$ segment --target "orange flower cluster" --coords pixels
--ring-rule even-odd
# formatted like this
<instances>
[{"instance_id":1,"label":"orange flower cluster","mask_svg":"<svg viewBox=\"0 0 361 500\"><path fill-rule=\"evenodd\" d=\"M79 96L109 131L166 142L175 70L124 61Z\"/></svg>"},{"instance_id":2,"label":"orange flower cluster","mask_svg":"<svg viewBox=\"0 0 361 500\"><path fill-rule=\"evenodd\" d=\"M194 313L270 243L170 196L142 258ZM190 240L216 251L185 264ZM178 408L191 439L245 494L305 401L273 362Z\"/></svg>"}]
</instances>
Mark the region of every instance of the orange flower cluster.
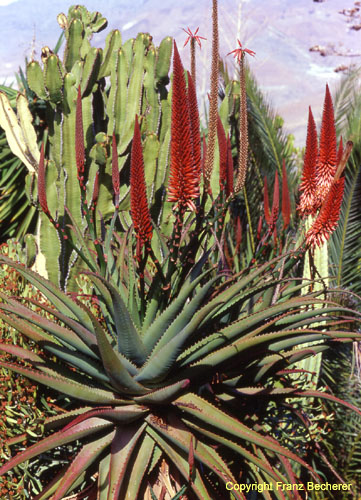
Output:
<instances>
[{"instance_id":1,"label":"orange flower cluster","mask_svg":"<svg viewBox=\"0 0 361 500\"><path fill-rule=\"evenodd\" d=\"M197 103L194 86L190 75L188 72L188 87L187 89L183 68L176 44L174 41L173 74L171 136L171 152L170 175L168 190L168 201L173 202L182 207L187 207L191 210L195 210L194 200L198 198L199 194L199 187L201 168L201 158L199 122Z\"/></svg>"},{"instance_id":2,"label":"orange flower cluster","mask_svg":"<svg viewBox=\"0 0 361 500\"><path fill-rule=\"evenodd\" d=\"M344 188L344 177L341 176L351 150L349 142L346 157L343 153L342 139L337 153L337 146L333 104L328 85L326 85L326 89L320 135L319 147L315 122L310 107L309 112L307 136L302 179L300 187L300 201L298 207L298 211L303 218L308 215L317 216L312 226L306 234L306 244L313 247L320 246L328 239L337 226L340 214Z\"/></svg>"}]
</instances>

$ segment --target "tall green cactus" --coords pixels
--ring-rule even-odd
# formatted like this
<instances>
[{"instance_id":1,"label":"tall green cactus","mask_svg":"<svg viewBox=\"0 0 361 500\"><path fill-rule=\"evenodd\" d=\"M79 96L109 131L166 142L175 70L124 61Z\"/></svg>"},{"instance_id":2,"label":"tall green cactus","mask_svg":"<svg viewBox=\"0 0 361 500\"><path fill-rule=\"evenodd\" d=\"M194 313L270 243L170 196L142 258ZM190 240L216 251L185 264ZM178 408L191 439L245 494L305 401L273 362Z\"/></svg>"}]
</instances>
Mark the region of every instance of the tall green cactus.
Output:
<instances>
[{"instance_id":1,"label":"tall green cactus","mask_svg":"<svg viewBox=\"0 0 361 500\"><path fill-rule=\"evenodd\" d=\"M91 45L90 40L93 34L105 29L107 22L98 12L89 13L85 7L78 6L69 8L68 16L60 13L58 21L65 34L66 44L63 59L46 48L42 53L42 62L31 60L27 67L27 80L29 87L46 105L46 181L46 196L53 224L45 214L40 215L39 236L40 250L45 258L44 274L63 287L74 288L76 253L64 244L63 235L67 225L76 225L84 235L88 224L81 204L93 199L96 176L99 183L97 198L97 207L103 221L110 220L115 209L112 187L111 138L115 134L121 180L119 202L120 217L125 228L131 223L125 212L129 207L129 154L136 114L140 117L141 129L145 141L144 148L147 188L150 201L156 204L163 195L163 185L168 161L170 117L170 102L167 89L172 48L172 40L169 36L163 40L159 47L155 47L149 34L141 33L135 38L122 43L121 33L114 29L107 36L104 50ZM20 152L13 150L28 166L27 193L34 203L37 198L37 164L39 160L39 151L27 106L21 102L22 106L18 108L18 119L13 115L9 133ZM79 86L81 94L81 113L85 155L84 178L85 192L83 196L78 178L76 151L77 96ZM71 222L66 209L73 215Z\"/></svg>"}]
</instances>

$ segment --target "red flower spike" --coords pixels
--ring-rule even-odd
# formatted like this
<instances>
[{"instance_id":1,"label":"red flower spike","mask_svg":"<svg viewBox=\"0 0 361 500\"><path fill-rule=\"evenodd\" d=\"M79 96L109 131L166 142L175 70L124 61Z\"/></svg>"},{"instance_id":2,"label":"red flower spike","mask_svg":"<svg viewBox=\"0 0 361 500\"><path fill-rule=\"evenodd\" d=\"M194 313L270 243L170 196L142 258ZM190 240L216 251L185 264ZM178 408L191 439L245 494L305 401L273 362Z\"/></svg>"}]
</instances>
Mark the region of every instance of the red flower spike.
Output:
<instances>
[{"instance_id":1,"label":"red flower spike","mask_svg":"<svg viewBox=\"0 0 361 500\"><path fill-rule=\"evenodd\" d=\"M261 236L261 234L263 222L262 216L260 216L259 219L257 229L257 236L256 236L258 241L260 240Z\"/></svg>"},{"instance_id":2,"label":"red flower spike","mask_svg":"<svg viewBox=\"0 0 361 500\"><path fill-rule=\"evenodd\" d=\"M336 171L337 153L336 131L335 126L334 113L332 100L328 85L326 85L326 89L320 135L319 150L316 168L317 194L322 204L330 187Z\"/></svg>"},{"instance_id":3,"label":"red flower spike","mask_svg":"<svg viewBox=\"0 0 361 500\"><path fill-rule=\"evenodd\" d=\"M197 27L196 32L195 30L194 35L188 26L186 31L186 29L182 28L182 30L189 35L186 40L183 47L184 47L187 45L188 41L194 39L198 44L201 49L201 44L200 39L204 40L208 40L207 39L198 35L197 34L199 30L199 27Z\"/></svg>"},{"instance_id":4,"label":"red flower spike","mask_svg":"<svg viewBox=\"0 0 361 500\"><path fill-rule=\"evenodd\" d=\"M268 226L271 226L271 219L269 203L268 188L267 179L268 178L264 177L264 213L266 222Z\"/></svg>"},{"instance_id":5,"label":"red flower spike","mask_svg":"<svg viewBox=\"0 0 361 500\"><path fill-rule=\"evenodd\" d=\"M177 203L179 205L194 210L196 209L193 200L199 197L199 167L195 165L193 157L193 149L190 114L187 89L184 75L184 71L175 41L174 42L173 72L172 107L171 130L171 153L170 170L168 190L168 201Z\"/></svg>"},{"instance_id":6,"label":"red flower spike","mask_svg":"<svg viewBox=\"0 0 361 500\"><path fill-rule=\"evenodd\" d=\"M92 205L95 206L97 203L98 198L99 194L99 171L97 171L95 177L93 189L92 201Z\"/></svg>"},{"instance_id":7,"label":"red flower spike","mask_svg":"<svg viewBox=\"0 0 361 500\"><path fill-rule=\"evenodd\" d=\"M340 139L339 146L337 154L337 159L336 164L338 167L340 163L343 155L343 140L341 135Z\"/></svg>"},{"instance_id":8,"label":"red flower spike","mask_svg":"<svg viewBox=\"0 0 361 500\"><path fill-rule=\"evenodd\" d=\"M78 178L82 187L83 185L83 179L85 160L84 132L83 131L82 109L81 96L81 90L79 85L78 90L76 106L76 112L75 135L75 145L76 163L78 174Z\"/></svg>"},{"instance_id":9,"label":"red flower spike","mask_svg":"<svg viewBox=\"0 0 361 500\"><path fill-rule=\"evenodd\" d=\"M242 43L238 40L237 40L239 47L232 51L227 54L227 56L233 54L239 64L241 63L242 58L245 54L246 53L254 57L255 56L255 52L249 49L245 48L243 48Z\"/></svg>"},{"instance_id":10,"label":"red flower spike","mask_svg":"<svg viewBox=\"0 0 361 500\"><path fill-rule=\"evenodd\" d=\"M338 224L343 196L345 178L341 176L341 178L333 182L327 194L324 202L318 216L309 230L306 235L306 241L307 245L314 247L317 245L321 247L323 243L329 239L332 233L336 228Z\"/></svg>"},{"instance_id":11,"label":"red flower spike","mask_svg":"<svg viewBox=\"0 0 361 500\"><path fill-rule=\"evenodd\" d=\"M201 147L200 124L197 100L196 90L194 84L191 74L187 71L188 79L188 84L187 93L189 105L190 126L191 132L192 146L194 169L195 172L198 176L198 184L200 180L201 170Z\"/></svg>"},{"instance_id":12,"label":"red flower spike","mask_svg":"<svg viewBox=\"0 0 361 500\"><path fill-rule=\"evenodd\" d=\"M291 208L289 191L287 177L287 173L286 168L285 161L283 158L282 169L282 206L283 228L287 228L290 223Z\"/></svg>"},{"instance_id":13,"label":"red flower spike","mask_svg":"<svg viewBox=\"0 0 361 500\"><path fill-rule=\"evenodd\" d=\"M233 160L231 143L230 138L228 133L227 142L227 179L226 190L227 198L232 192L233 194L234 186L234 175Z\"/></svg>"},{"instance_id":14,"label":"red flower spike","mask_svg":"<svg viewBox=\"0 0 361 500\"><path fill-rule=\"evenodd\" d=\"M112 180L113 188L115 196L115 203L117 209L119 206L119 195L120 189L119 172L118 155L116 141L115 133L113 131L112 142Z\"/></svg>"},{"instance_id":15,"label":"red flower spike","mask_svg":"<svg viewBox=\"0 0 361 500\"><path fill-rule=\"evenodd\" d=\"M223 125L218 113L217 126L217 132L219 149L220 165L219 178L220 190L227 190L227 165L228 155L227 140Z\"/></svg>"},{"instance_id":16,"label":"red flower spike","mask_svg":"<svg viewBox=\"0 0 361 500\"><path fill-rule=\"evenodd\" d=\"M304 155L303 173L300 188L299 187L301 193L299 206L297 208L301 216L309 215L310 214L314 215L319 207L316 197L316 169L318 145L316 125L312 114L311 107L309 107L309 112L307 134L305 156Z\"/></svg>"},{"instance_id":17,"label":"red flower spike","mask_svg":"<svg viewBox=\"0 0 361 500\"><path fill-rule=\"evenodd\" d=\"M143 245L147 244L151 241L153 229L147 201L147 195L144 171L144 164L140 133L140 129L137 116L136 116L134 129L134 133L131 151L130 184L130 195L131 215L137 239L137 259L140 260L141 249Z\"/></svg>"},{"instance_id":18,"label":"red flower spike","mask_svg":"<svg viewBox=\"0 0 361 500\"><path fill-rule=\"evenodd\" d=\"M271 221L271 225L270 230L274 230L278 218L279 212L279 184L278 173L276 170L274 185L273 201L272 206Z\"/></svg>"},{"instance_id":19,"label":"red flower spike","mask_svg":"<svg viewBox=\"0 0 361 500\"><path fill-rule=\"evenodd\" d=\"M47 204L46 191L45 172L44 155L45 157L44 148L44 143L42 143L41 147L39 164L38 169L38 198L40 206L42 210L46 215L50 215L49 209Z\"/></svg>"}]
</instances>

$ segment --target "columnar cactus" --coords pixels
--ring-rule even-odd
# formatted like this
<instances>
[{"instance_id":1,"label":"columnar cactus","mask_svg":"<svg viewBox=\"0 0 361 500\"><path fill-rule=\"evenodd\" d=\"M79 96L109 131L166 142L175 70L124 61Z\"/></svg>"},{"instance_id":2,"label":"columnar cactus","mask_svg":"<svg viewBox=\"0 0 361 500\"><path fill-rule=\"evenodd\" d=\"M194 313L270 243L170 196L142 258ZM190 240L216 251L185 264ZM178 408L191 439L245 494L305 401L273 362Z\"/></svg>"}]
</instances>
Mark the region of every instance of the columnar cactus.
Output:
<instances>
[{"instance_id":1,"label":"columnar cactus","mask_svg":"<svg viewBox=\"0 0 361 500\"><path fill-rule=\"evenodd\" d=\"M92 47L90 41L92 35L106 28L107 22L98 12L89 13L84 6L70 7L68 15L59 14L58 21L65 34L66 44L63 59L46 47L42 52L42 63L32 60L27 67L27 83L37 98L45 101L47 132L44 137L45 149L45 176L44 185L49 214L40 214L39 238L40 249L45 258L46 268L43 272L54 282L60 283L63 289L68 281L71 289L72 278L70 272L76 261L76 253L70 251L63 239L67 225L75 223L83 235L88 225L82 205L90 206L96 194L97 209L105 222L110 219L115 210L112 183L112 166L111 137L115 137L121 179L118 206L120 212L130 209L129 185L130 145L134 131L135 115L139 116L144 141L145 175L149 200L154 202L160 198L168 160L169 140L170 104L166 87L172 50L172 40L169 36L163 40L159 47L155 47L149 34L142 33L123 44L119 30L113 30L108 34L104 49ZM26 100L21 94L18 100L18 119L12 112L8 135L19 151L13 150L27 166L29 171L27 183L29 198L36 204L38 199L37 186L38 166L40 155ZM10 112L7 108L6 96L2 95L2 126ZM121 218L124 227L128 227L131 222L124 212ZM66 208L72 215L73 221L69 220Z\"/></svg>"}]
</instances>

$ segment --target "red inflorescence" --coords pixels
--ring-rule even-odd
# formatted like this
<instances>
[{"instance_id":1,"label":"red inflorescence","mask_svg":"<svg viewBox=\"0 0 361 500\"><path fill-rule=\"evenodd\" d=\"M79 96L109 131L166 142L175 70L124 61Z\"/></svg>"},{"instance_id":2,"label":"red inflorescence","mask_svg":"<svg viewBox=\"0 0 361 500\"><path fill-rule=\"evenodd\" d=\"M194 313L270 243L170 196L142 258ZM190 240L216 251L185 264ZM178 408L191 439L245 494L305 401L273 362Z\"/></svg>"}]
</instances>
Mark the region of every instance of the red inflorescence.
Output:
<instances>
[{"instance_id":1,"label":"red inflorescence","mask_svg":"<svg viewBox=\"0 0 361 500\"><path fill-rule=\"evenodd\" d=\"M302 180L300 187L301 194L298 209L301 216L312 215L318 215L306 235L306 241L309 246L321 246L330 236L337 226L340 213L344 188L344 177L340 177L343 171L336 173L338 167L344 155L342 137L337 151L336 131L332 98L327 84L325 96L320 135L319 147L317 147L317 131L310 107L309 116L307 137ZM345 158L343 167L347 163Z\"/></svg>"},{"instance_id":2,"label":"red inflorescence","mask_svg":"<svg viewBox=\"0 0 361 500\"><path fill-rule=\"evenodd\" d=\"M200 156L196 163L194 156L194 152L193 139L196 135L192 128L196 123L193 117L191 121L191 114L195 112L194 107L194 103L190 102L191 90L188 94L187 90L183 68L176 44L174 41L172 105L171 134L171 149L170 172L168 191L168 201L173 202L182 207L187 207L192 210L195 210L194 199L198 198L199 194L200 166Z\"/></svg>"},{"instance_id":3,"label":"red inflorescence","mask_svg":"<svg viewBox=\"0 0 361 500\"><path fill-rule=\"evenodd\" d=\"M290 224L291 210L290 196L289 191L288 184L286 166L285 161L283 158L282 169L282 215L284 224L284 228L285 228Z\"/></svg>"},{"instance_id":4,"label":"red inflorescence","mask_svg":"<svg viewBox=\"0 0 361 500\"><path fill-rule=\"evenodd\" d=\"M336 228L338 223L343 196L345 178L341 177L340 179L333 181L327 195L319 214L306 235L306 243L311 246L322 246L323 243L329 239L332 233Z\"/></svg>"},{"instance_id":5,"label":"red inflorescence","mask_svg":"<svg viewBox=\"0 0 361 500\"><path fill-rule=\"evenodd\" d=\"M300 188L301 193L299 206L297 207L301 216L310 215L315 215L319 205L316 196L316 167L318 148L317 131L311 108L309 107L308 127L307 132L306 147L304 159L303 172Z\"/></svg>"},{"instance_id":6,"label":"red inflorescence","mask_svg":"<svg viewBox=\"0 0 361 500\"><path fill-rule=\"evenodd\" d=\"M242 59L242 58L244 55L246 53L254 57L255 56L255 52L249 49L245 48L243 48L242 43L238 40L237 40L239 47L232 51L227 54L227 56L233 54L235 58L236 58L238 63L241 63Z\"/></svg>"},{"instance_id":7,"label":"red inflorescence","mask_svg":"<svg viewBox=\"0 0 361 500\"><path fill-rule=\"evenodd\" d=\"M198 35L197 34L199 30L199 28L198 26L194 33L193 34L189 27L188 26L187 30L183 28L182 29L183 31L189 35L186 40L183 47L184 47L187 45L188 41L194 39L198 44L201 49L201 39L203 40L207 40L207 39Z\"/></svg>"},{"instance_id":8,"label":"red inflorescence","mask_svg":"<svg viewBox=\"0 0 361 500\"><path fill-rule=\"evenodd\" d=\"M137 258L140 259L140 254L142 246L150 243L152 236L153 228L147 201L147 195L144 171L144 164L141 140L140 129L137 116L136 116L131 153L130 186L130 192L131 214L135 232L138 240L137 249Z\"/></svg>"},{"instance_id":9,"label":"red inflorescence","mask_svg":"<svg viewBox=\"0 0 361 500\"><path fill-rule=\"evenodd\" d=\"M337 155L337 146L334 113L332 100L328 85L326 85L326 89L321 127L318 157L316 167L317 195L321 203L323 202L332 183L336 171Z\"/></svg>"},{"instance_id":10,"label":"red inflorescence","mask_svg":"<svg viewBox=\"0 0 361 500\"><path fill-rule=\"evenodd\" d=\"M217 131L219 150L220 165L219 174L219 182L221 190L226 190L228 177L227 167L228 159L228 147L227 140L223 125L220 117L218 113L217 122Z\"/></svg>"}]
</instances>

